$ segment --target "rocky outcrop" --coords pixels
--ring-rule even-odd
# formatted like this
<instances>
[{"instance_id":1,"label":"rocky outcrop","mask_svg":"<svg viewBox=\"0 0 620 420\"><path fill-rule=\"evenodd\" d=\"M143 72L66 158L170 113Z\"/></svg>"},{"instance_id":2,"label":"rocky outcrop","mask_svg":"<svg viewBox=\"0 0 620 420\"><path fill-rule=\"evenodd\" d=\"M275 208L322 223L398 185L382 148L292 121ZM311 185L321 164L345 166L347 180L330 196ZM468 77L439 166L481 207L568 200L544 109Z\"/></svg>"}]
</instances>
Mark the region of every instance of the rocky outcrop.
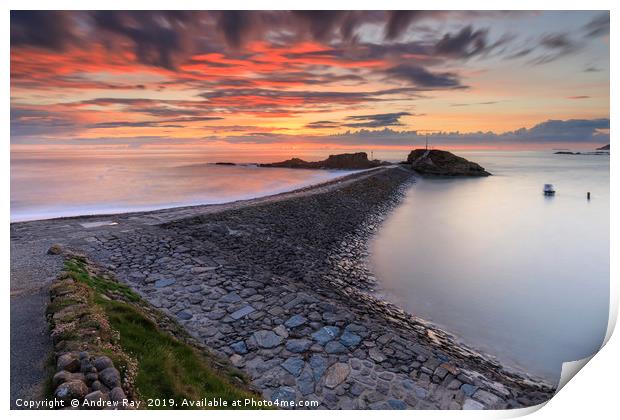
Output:
<instances>
[{"instance_id":1,"label":"rocky outcrop","mask_svg":"<svg viewBox=\"0 0 620 420\"><path fill-rule=\"evenodd\" d=\"M478 164L455 155L447 151L439 150L433 150L417 149L410 152L407 159L406 164L410 165L413 170L422 175L429 176L445 176L449 177L462 176L489 176L491 174Z\"/></svg>"},{"instance_id":2,"label":"rocky outcrop","mask_svg":"<svg viewBox=\"0 0 620 420\"><path fill-rule=\"evenodd\" d=\"M298 169L367 169L377 167L382 165L385 163L378 160L369 160L367 154L363 152L356 153L350 153L331 155L326 159L322 161L310 162L297 158L293 158L285 161L266 164L260 164L261 167L278 167Z\"/></svg>"},{"instance_id":3,"label":"rocky outcrop","mask_svg":"<svg viewBox=\"0 0 620 420\"><path fill-rule=\"evenodd\" d=\"M610 148L610 144L608 144L606 145L598 148L595 150L608 150L609 152Z\"/></svg>"}]
</instances>

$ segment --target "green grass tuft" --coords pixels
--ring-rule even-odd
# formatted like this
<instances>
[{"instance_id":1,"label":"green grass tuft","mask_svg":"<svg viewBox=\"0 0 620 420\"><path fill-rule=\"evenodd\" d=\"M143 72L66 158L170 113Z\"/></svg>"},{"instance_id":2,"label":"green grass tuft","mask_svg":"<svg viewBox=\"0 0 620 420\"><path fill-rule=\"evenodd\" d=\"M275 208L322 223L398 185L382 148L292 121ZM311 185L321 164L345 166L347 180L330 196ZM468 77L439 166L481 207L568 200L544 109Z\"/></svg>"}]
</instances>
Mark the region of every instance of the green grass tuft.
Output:
<instances>
[{"instance_id":1,"label":"green grass tuft","mask_svg":"<svg viewBox=\"0 0 620 420\"><path fill-rule=\"evenodd\" d=\"M127 286L123 284L96 276L91 276L84 267L84 263L78 260L73 259L65 262L65 269L71 273L76 280L86 284L98 293L106 294L116 294L121 295L131 302L138 302L140 299L139 295L132 290Z\"/></svg>"}]
</instances>

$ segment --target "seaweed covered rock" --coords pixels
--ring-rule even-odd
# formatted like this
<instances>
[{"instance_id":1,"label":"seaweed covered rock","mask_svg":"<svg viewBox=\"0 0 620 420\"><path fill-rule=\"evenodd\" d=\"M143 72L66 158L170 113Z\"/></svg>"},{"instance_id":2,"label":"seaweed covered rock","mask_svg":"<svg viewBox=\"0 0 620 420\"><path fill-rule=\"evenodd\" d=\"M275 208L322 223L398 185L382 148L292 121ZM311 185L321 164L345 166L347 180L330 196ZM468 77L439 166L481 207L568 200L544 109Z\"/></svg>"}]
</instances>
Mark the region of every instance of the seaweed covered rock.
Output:
<instances>
[{"instance_id":1,"label":"seaweed covered rock","mask_svg":"<svg viewBox=\"0 0 620 420\"><path fill-rule=\"evenodd\" d=\"M417 149L410 152L407 159L406 163L410 165L412 169L422 175L431 176L446 176L450 177L459 176L487 176L492 175L482 167L476 163L455 155L447 151L439 150L433 150Z\"/></svg>"}]
</instances>

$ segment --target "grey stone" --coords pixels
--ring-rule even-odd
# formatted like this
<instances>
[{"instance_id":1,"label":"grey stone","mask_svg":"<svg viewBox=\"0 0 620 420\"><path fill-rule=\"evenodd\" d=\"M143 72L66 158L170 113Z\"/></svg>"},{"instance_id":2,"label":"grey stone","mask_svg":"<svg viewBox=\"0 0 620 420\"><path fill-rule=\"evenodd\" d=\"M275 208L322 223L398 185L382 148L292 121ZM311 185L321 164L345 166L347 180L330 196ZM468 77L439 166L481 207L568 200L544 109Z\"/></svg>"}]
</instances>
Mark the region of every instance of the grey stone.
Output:
<instances>
[{"instance_id":1,"label":"grey stone","mask_svg":"<svg viewBox=\"0 0 620 420\"><path fill-rule=\"evenodd\" d=\"M243 357L238 354L234 354L229 358L231 362L235 367L240 368L244 366L245 364L243 360Z\"/></svg>"},{"instance_id":2,"label":"grey stone","mask_svg":"<svg viewBox=\"0 0 620 420\"><path fill-rule=\"evenodd\" d=\"M388 406L392 409L399 410L403 410L407 409L407 407L406 403L400 400L392 399L391 399L387 401Z\"/></svg>"},{"instance_id":3,"label":"grey stone","mask_svg":"<svg viewBox=\"0 0 620 420\"><path fill-rule=\"evenodd\" d=\"M217 320L222 318L226 315L226 311L222 310L215 310L210 312L209 312L206 314L209 319Z\"/></svg>"},{"instance_id":4,"label":"grey stone","mask_svg":"<svg viewBox=\"0 0 620 420\"><path fill-rule=\"evenodd\" d=\"M436 368L434 372L434 375L441 379L444 379L448 373L448 372L444 367L440 366Z\"/></svg>"},{"instance_id":5,"label":"grey stone","mask_svg":"<svg viewBox=\"0 0 620 420\"><path fill-rule=\"evenodd\" d=\"M294 401L296 398L296 394L293 388L287 386L283 386L274 391L271 396L271 401L275 402L276 401Z\"/></svg>"},{"instance_id":6,"label":"grey stone","mask_svg":"<svg viewBox=\"0 0 620 420\"><path fill-rule=\"evenodd\" d=\"M55 397L59 399L64 401L68 401L74 399L81 399L88 394L88 388L83 381L75 380L71 381L65 382L57 387L54 393Z\"/></svg>"},{"instance_id":7,"label":"grey stone","mask_svg":"<svg viewBox=\"0 0 620 420\"><path fill-rule=\"evenodd\" d=\"M484 390L479 389L474 393L473 398L474 398L486 405L492 407L501 402L503 401L497 396Z\"/></svg>"},{"instance_id":8,"label":"grey stone","mask_svg":"<svg viewBox=\"0 0 620 420\"><path fill-rule=\"evenodd\" d=\"M300 357L290 357L284 361L281 365L283 368L296 377L300 375L305 363Z\"/></svg>"},{"instance_id":9,"label":"grey stone","mask_svg":"<svg viewBox=\"0 0 620 420\"><path fill-rule=\"evenodd\" d=\"M345 331L348 331L356 333L362 333L367 331L366 327L363 326L358 324L350 323L352 324L348 324L345 328Z\"/></svg>"},{"instance_id":10,"label":"grey stone","mask_svg":"<svg viewBox=\"0 0 620 420\"><path fill-rule=\"evenodd\" d=\"M349 392L354 396L358 396L362 394L366 389L366 387L360 383L358 382L356 382L350 387Z\"/></svg>"},{"instance_id":11,"label":"grey stone","mask_svg":"<svg viewBox=\"0 0 620 420\"><path fill-rule=\"evenodd\" d=\"M109 357L105 356L100 356L96 358L95 358L93 362L93 364L98 371L101 371L107 368L112 367L113 367L113 363L111 359Z\"/></svg>"},{"instance_id":12,"label":"grey stone","mask_svg":"<svg viewBox=\"0 0 620 420\"><path fill-rule=\"evenodd\" d=\"M402 381L401 384L403 387L404 388L408 390L413 390L415 383L413 380L409 379L406 379Z\"/></svg>"},{"instance_id":13,"label":"grey stone","mask_svg":"<svg viewBox=\"0 0 620 420\"><path fill-rule=\"evenodd\" d=\"M188 292L193 293L199 292L203 290L203 287L200 285L191 285L186 288L186 289Z\"/></svg>"},{"instance_id":14,"label":"grey stone","mask_svg":"<svg viewBox=\"0 0 620 420\"><path fill-rule=\"evenodd\" d=\"M380 378L387 381L391 381L394 378L395 374L391 372L385 371L383 372L382 372L378 375L379 377Z\"/></svg>"},{"instance_id":15,"label":"grey stone","mask_svg":"<svg viewBox=\"0 0 620 420\"><path fill-rule=\"evenodd\" d=\"M247 347L244 341L239 341L230 345L230 346L236 353L241 354L245 354L248 352Z\"/></svg>"},{"instance_id":16,"label":"grey stone","mask_svg":"<svg viewBox=\"0 0 620 420\"><path fill-rule=\"evenodd\" d=\"M297 387L301 394L304 396L311 394L314 391L315 385L313 378L313 375L310 368L305 368L301 374L301 375L297 381Z\"/></svg>"},{"instance_id":17,"label":"grey stone","mask_svg":"<svg viewBox=\"0 0 620 420\"><path fill-rule=\"evenodd\" d=\"M85 375L85 379L87 384L92 384L93 382L98 380L98 374L94 372L91 372Z\"/></svg>"},{"instance_id":18,"label":"grey stone","mask_svg":"<svg viewBox=\"0 0 620 420\"><path fill-rule=\"evenodd\" d=\"M183 320L188 320L192 318L193 316L191 313L185 310L183 310L177 313L177 317Z\"/></svg>"},{"instance_id":19,"label":"grey stone","mask_svg":"<svg viewBox=\"0 0 620 420\"><path fill-rule=\"evenodd\" d=\"M347 352L346 347L344 347L340 342L336 341L329 341L325 346L325 351L329 354L339 354Z\"/></svg>"},{"instance_id":20,"label":"grey stone","mask_svg":"<svg viewBox=\"0 0 620 420\"><path fill-rule=\"evenodd\" d=\"M344 345L350 348L357 346L361 342L362 338L358 335L346 329L340 338L340 342Z\"/></svg>"},{"instance_id":21,"label":"grey stone","mask_svg":"<svg viewBox=\"0 0 620 420\"><path fill-rule=\"evenodd\" d=\"M241 301L242 300L240 296L235 292L232 292L225 295L220 298L220 302L227 303L236 303Z\"/></svg>"},{"instance_id":22,"label":"grey stone","mask_svg":"<svg viewBox=\"0 0 620 420\"><path fill-rule=\"evenodd\" d=\"M252 306L248 305L234 312L229 316L235 320L237 320L254 312L255 310Z\"/></svg>"},{"instance_id":23,"label":"grey stone","mask_svg":"<svg viewBox=\"0 0 620 420\"><path fill-rule=\"evenodd\" d=\"M283 325L279 325L273 329L274 332L280 336L284 338L288 338L289 334L285 326Z\"/></svg>"},{"instance_id":24,"label":"grey stone","mask_svg":"<svg viewBox=\"0 0 620 420\"><path fill-rule=\"evenodd\" d=\"M66 371L62 370L64 371L60 371L55 374L54 375L52 379L52 385L55 387L63 383L71 380L72 379L72 375L70 372Z\"/></svg>"},{"instance_id":25,"label":"grey stone","mask_svg":"<svg viewBox=\"0 0 620 420\"><path fill-rule=\"evenodd\" d=\"M378 363L380 363L386 360L386 356L379 350L377 348L373 347L368 351L369 357L373 360Z\"/></svg>"},{"instance_id":26,"label":"grey stone","mask_svg":"<svg viewBox=\"0 0 620 420\"><path fill-rule=\"evenodd\" d=\"M87 401L89 404L89 408L102 408L95 405L98 401L108 401L108 396L101 391L100 390L96 390L84 396L84 402L86 406Z\"/></svg>"},{"instance_id":27,"label":"grey stone","mask_svg":"<svg viewBox=\"0 0 620 420\"><path fill-rule=\"evenodd\" d=\"M464 401L463 406L462 405L463 410L480 410L484 409L484 406L479 402L469 398Z\"/></svg>"},{"instance_id":28,"label":"grey stone","mask_svg":"<svg viewBox=\"0 0 620 420\"><path fill-rule=\"evenodd\" d=\"M94 369L94 367L91 361L87 358L82 358L80 364L80 372L84 373L85 374L91 372L92 369Z\"/></svg>"},{"instance_id":29,"label":"grey stone","mask_svg":"<svg viewBox=\"0 0 620 420\"><path fill-rule=\"evenodd\" d=\"M103 390L104 386L101 382L97 380L98 381L94 381L90 386L93 391L99 390Z\"/></svg>"},{"instance_id":30,"label":"grey stone","mask_svg":"<svg viewBox=\"0 0 620 420\"><path fill-rule=\"evenodd\" d=\"M109 367L100 372L99 375L100 381L105 385L110 388L114 388L115 387L120 386L120 374L117 369L113 367Z\"/></svg>"},{"instance_id":31,"label":"grey stone","mask_svg":"<svg viewBox=\"0 0 620 420\"><path fill-rule=\"evenodd\" d=\"M450 381L451 382L447 385L447 389L452 390L460 389L458 388L461 386L461 382L459 380L455 379L454 379Z\"/></svg>"},{"instance_id":32,"label":"grey stone","mask_svg":"<svg viewBox=\"0 0 620 420\"><path fill-rule=\"evenodd\" d=\"M322 356L316 354L311 356L309 363L313 370L315 382L319 380L327 368L327 359Z\"/></svg>"},{"instance_id":33,"label":"grey stone","mask_svg":"<svg viewBox=\"0 0 620 420\"><path fill-rule=\"evenodd\" d=\"M282 337L276 334L272 331L266 330L261 330L254 332L253 337L259 347L266 348L272 348L278 346L282 341Z\"/></svg>"},{"instance_id":34,"label":"grey stone","mask_svg":"<svg viewBox=\"0 0 620 420\"><path fill-rule=\"evenodd\" d=\"M157 288L161 288L166 287L172 285L176 283L176 280L174 279L159 279L155 281L154 286Z\"/></svg>"},{"instance_id":35,"label":"grey stone","mask_svg":"<svg viewBox=\"0 0 620 420\"><path fill-rule=\"evenodd\" d=\"M342 363L336 363L327 370L325 377L325 386L331 389L333 389L346 380L351 370L348 364Z\"/></svg>"},{"instance_id":36,"label":"grey stone","mask_svg":"<svg viewBox=\"0 0 620 420\"><path fill-rule=\"evenodd\" d=\"M324 345L328 342L336 338L341 330L335 326L325 326L311 335L313 339L319 343L319 344Z\"/></svg>"},{"instance_id":37,"label":"grey stone","mask_svg":"<svg viewBox=\"0 0 620 420\"><path fill-rule=\"evenodd\" d=\"M309 349L312 344L313 343L309 340L305 339L289 339L286 343L286 349L294 353L301 353Z\"/></svg>"},{"instance_id":38,"label":"grey stone","mask_svg":"<svg viewBox=\"0 0 620 420\"><path fill-rule=\"evenodd\" d=\"M428 391L423 388L417 385L415 385L414 388L414 392L417 398L424 399L428 396Z\"/></svg>"},{"instance_id":39,"label":"grey stone","mask_svg":"<svg viewBox=\"0 0 620 420\"><path fill-rule=\"evenodd\" d=\"M72 354L68 353L62 355L58 357L57 362L57 370L64 370L70 372L75 372L79 371L81 364L78 358Z\"/></svg>"},{"instance_id":40,"label":"grey stone","mask_svg":"<svg viewBox=\"0 0 620 420\"><path fill-rule=\"evenodd\" d=\"M285 322L284 325L288 328L294 328L302 325L306 323L308 321L307 320L304 316L300 315L294 315Z\"/></svg>"},{"instance_id":41,"label":"grey stone","mask_svg":"<svg viewBox=\"0 0 620 420\"><path fill-rule=\"evenodd\" d=\"M127 398L124 392L121 387L115 387L110 391L109 396L110 400L116 402L120 403Z\"/></svg>"},{"instance_id":42,"label":"grey stone","mask_svg":"<svg viewBox=\"0 0 620 420\"><path fill-rule=\"evenodd\" d=\"M469 397L473 395L477 389L478 388L470 384L463 384L460 389L462 390L465 395Z\"/></svg>"}]
</instances>

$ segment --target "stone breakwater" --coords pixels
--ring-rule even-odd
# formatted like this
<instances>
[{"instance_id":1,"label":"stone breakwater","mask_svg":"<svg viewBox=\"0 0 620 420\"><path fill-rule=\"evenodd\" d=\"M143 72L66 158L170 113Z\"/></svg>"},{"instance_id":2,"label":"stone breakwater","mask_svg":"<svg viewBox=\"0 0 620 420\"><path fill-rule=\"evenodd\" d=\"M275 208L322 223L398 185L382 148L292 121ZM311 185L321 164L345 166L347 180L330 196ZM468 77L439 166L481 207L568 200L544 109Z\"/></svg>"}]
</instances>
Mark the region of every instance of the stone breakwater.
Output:
<instances>
[{"instance_id":1,"label":"stone breakwater","mask_svg":"<svg viewBox=\"0 0 620 420\"><path fill-rule=\"evenodd\" d=\"M412 172L401 168L383 168L332 188L299 194L214 212L199 212L185 219L157 225L131 225L128 217L120 221L119 228L96 229L75 239L92 258L104 264L155 306L174 316L197 339L244 371L267 400L319 401L321 408L470 409L523 407L544 402L552 396L554 390L544 383L504 368L491 358L466 347L441 330L374 296L372 292L375 280L364 264L367 238L377 228L386 212L400 200L404 188L414 180Z\"/></svg>"}]
</instances>

